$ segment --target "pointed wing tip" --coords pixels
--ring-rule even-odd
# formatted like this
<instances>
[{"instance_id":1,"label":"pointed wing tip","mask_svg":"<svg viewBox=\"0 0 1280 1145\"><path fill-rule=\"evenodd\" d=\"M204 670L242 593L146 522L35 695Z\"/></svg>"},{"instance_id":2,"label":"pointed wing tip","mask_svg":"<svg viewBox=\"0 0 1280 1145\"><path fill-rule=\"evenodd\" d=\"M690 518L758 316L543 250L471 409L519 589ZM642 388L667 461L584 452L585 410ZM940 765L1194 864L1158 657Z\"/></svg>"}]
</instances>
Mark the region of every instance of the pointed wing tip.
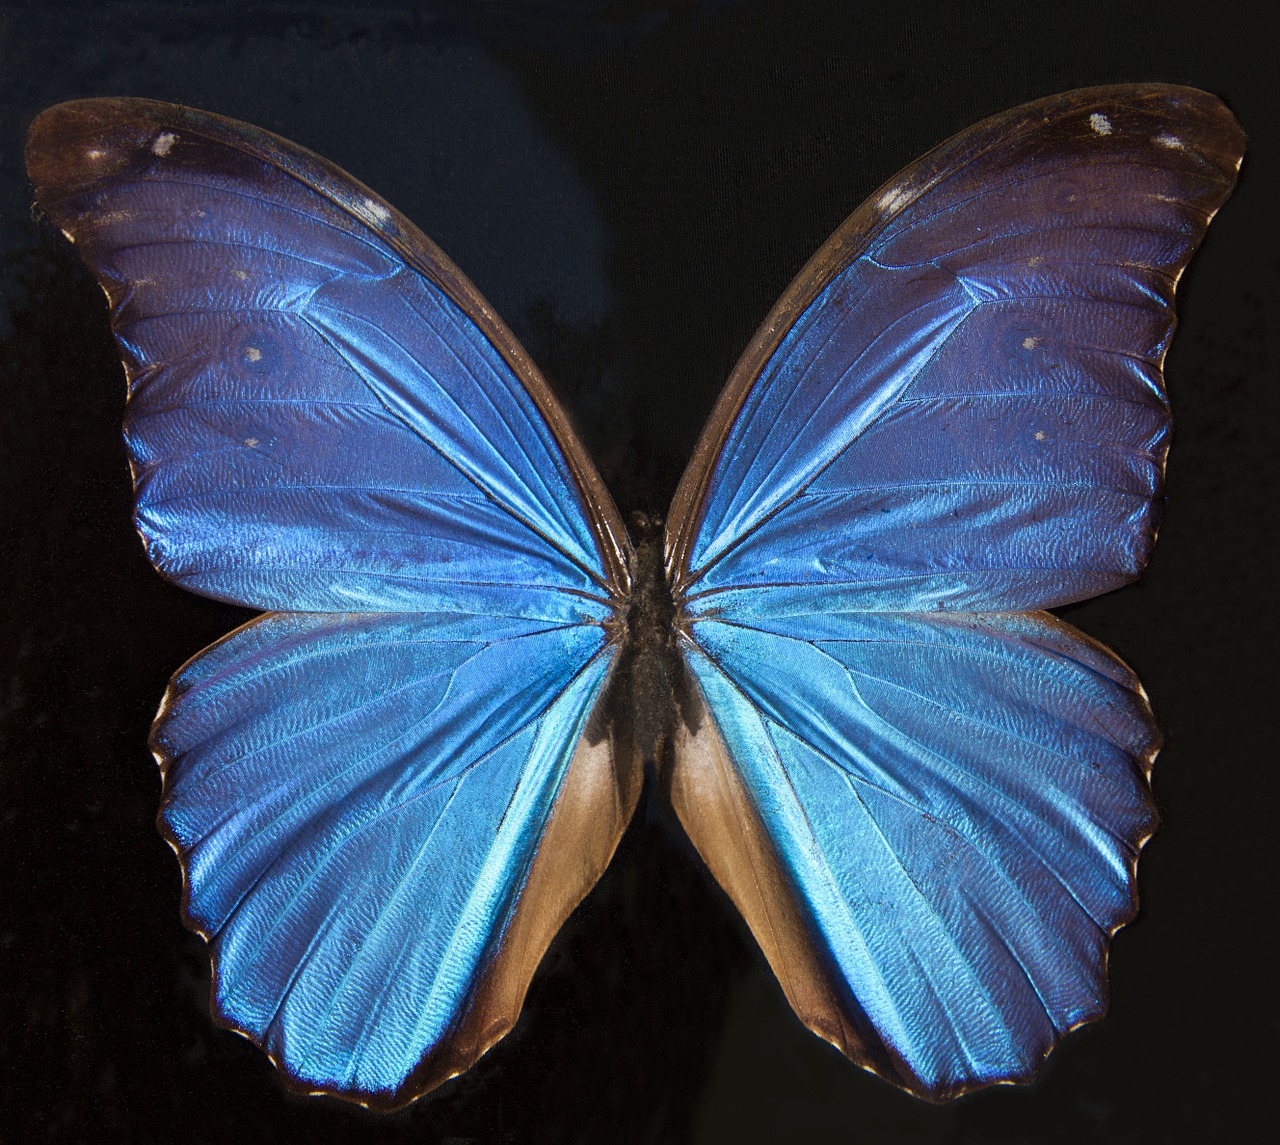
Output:
<instances>
[{"instance_id":1,"label":"pointed wing tip","mask_svg":"<svg viewBox=\"0 0 1280 1145\"><path fill-rule=\"evenodd\" d=\"M1113 88L1103 87L1096 90L1104 94L1113 90L1120 94L1131 92L1135 102L1157 104L1199 121L1205 126L1221 133L1224 143L1235 143L1242 151L1245 141L1245 134L1239 122L1224 100L1218 95L1193 86L1173 84L1142 84L1138 85L1117 85Z\"/></svg>"},{"instance_id":2,"label":"pointed wing tip","mask_svg":"<svg viewBox=\"0 0 1280 1145\"><path fill-rule=\"evenodd\" d=\"M63 207L63 201L117 176L142 172L150 163L162 161L186 127L184 117L195 114L188 109L147 100L120 98L94 98L56 104L37 115L28 130L24 154L26 171L34 190L36 203L74 240L82 212Z\"/></svg>"},{"instance_id":3,"label":"pointed wing tip","mask_svg":"<svg viewBox=\"0 0 1280 1145\"><path fill-rule=\"evenodd\" d=\"M52 106L39 113L29 127L25 149L25 162L28 175L39 191L45 188L87 182L104 167L105 152L94 144L137 113L135 109L125 109L125 101L107 98L70 101Z\"/></svg>"},{"instance_id":4,"label":"pointed wing tip","mask_svg":"<svg viewBox=\"0 0 1280 1145\"><path fill-rule=\"evenodd\" d=\"M1190 142L1195 151L1221 170L1229 178L1227 194L1233 186L1247 146L1247 137L1241 124L1226 103L1216 95L1196 88L1179 86L1156 86L1154 99L1179 116L1180 124L1194 133ZM1178 150L1182 141L1176 135L1157 135L1157 142L1171 150Z\"/></svg>"},{"instance_id":5,"label":"pointed wing tip","mask_svg":"<svg viewBox=\"0 0 1280 1145\"><path fill-rule=\"evenodd\" d=\"M1245 152L1247 140L1241 124L1225 102L1215 94L1189 86L1166 84L1104 85L1079 89L1040 102L1080 114L1091 130L1103 138L1112 132L1106 116L1108 110L1139 112L1168 118L1169 130L1158 130L1152 138L1157 145L1174 154L1180 152L1199 157L1220 171L1226 183L1223 199L1229 194Z\"/></svg>"},{"instance_id":6,"label":"pointed wing tip","mask_svg":"<svg viewBox=\"0 0 1280 1145\"><path fill-rule=\"evenodd\" d=\"M1246 148L1246 134L1236 117L1221 97L1198 88L1172 84L1148 83L1101 85L1052 94L998 114L960 133L936 149L940 155L972 136L996 128L1006 130L1012 121L1027 125L1057 121L1073 140L1122 143L1129 131L1136 129L1172 159L1180 155L1194 166L1208 165L1216 171L1222 186L1218 206L1230 195Z\"/></svg>"},{"instance_id":7,"label":"pointed wing tip","mask_svg":"<svg viewBox=\"0 0 1280 1145\"><path fill-rule=\"evenodd\" d=\"M77 104L59 104L42 111L31 124L27 135L24 154L26 171L40 199L45 188L69 182L82 166L82 149L70 147L71 140L82 141L85 132L81 131L84 121L77 112Z\"/></svg>"}]
</instances>

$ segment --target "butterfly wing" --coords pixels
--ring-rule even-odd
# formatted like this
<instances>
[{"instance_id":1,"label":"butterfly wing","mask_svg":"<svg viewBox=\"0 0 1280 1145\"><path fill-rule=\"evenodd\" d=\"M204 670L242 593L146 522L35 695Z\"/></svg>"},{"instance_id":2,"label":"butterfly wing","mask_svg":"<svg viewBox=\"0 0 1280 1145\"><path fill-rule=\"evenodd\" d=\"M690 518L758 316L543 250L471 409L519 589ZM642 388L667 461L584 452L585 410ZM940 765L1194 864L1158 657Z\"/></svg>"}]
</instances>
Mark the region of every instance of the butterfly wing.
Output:
<instances>
[{"instance_id":1,"label":"butterfly wing","mask_svg":"<svg viewBox=\"0 0 1280 1145\"><path fill-rule=\"evenodd\" d=\"M849 218L793 283L736 368L677 493L668 525L668 566L683 615L683 642L704 710L680 734L670 779L678 812L712 870L742 910L802 1019L856 1060L924 1097L943 1098L995 1081L1026 1079L1058 1036L1104 1009L1106 939L1133 914L1135 854L1155 823L1146 780L1157 737L1149 708L1133 674L1102 648L1038 610L1092 596L1137 576L1153 543L1169 419L1160 366L1173 328L1173 285L1234 182L1244 140L1229 112L1214 98L1188 89L1150 86L1091 89L1042 100L976 125L905 170Z\"/></svg>"},{"instance_id":2,"label":"butterfly wing","mask_svg":"<svg viewBox=\"0 0 1280 1145\"><path fill-rule=\"evenodd\" d=\"M158 570L177 583L207 595L262 609L397 611L510 602L512 581L528 585L528 598L558 609L567 589L605 597L624 580L625 533L611 501L542 379L478 293L430 241L373 193L319 158L257 129L192 110L138 100L90 100L51 108L32 125L26 157L40 206L70 236L105 288L130 383L124 434L134 471L137 525Z\"/></svg>"},{"instance_id":3,"label":"butterfly wing","mask_svg":"<svg viewBox=\"0 0 1280 1145\"><path fill-rule=\"evenodd\" d=\"M917 1094L941 1100L994 1081L1027 1080L1060 1034L1101 1014L1107 939L1133 914L1136 855L1156 822L1145 779L1158 741L1146 700L1134 676L1110 654L1046 615L821 613L791 619L786 636L720 621L697 621L688 662L710 712L678 739L671 795L690 835L755 932L801 1019L857 1062ZM718 826L732 806L733 832Z\"/></svg>"},{"instance_id":4,"label":"butterfly wing","mask_svg":"<svg viewBox=\"0 0 1280 1145\"><path fill-rule=\"evenodd\" d=\"M296 1085L390 1107L465 1068L515 1022L530 976L553 933L607 864L639 790L635 767L583 735L614 658L606 627L626 589L627 538L613 505L545 384L472 286L432 244L374 194L316 156L243 124L150 101L100 100L57 106L33 124L26 155L41 207L67 233L106 289L130 384L124 431L135 478L138 528L157 568L179 584L218 598L274 611L201 654L175 677L153 732L165 779L161 825L183 862L188 923L209 940L215 964L214 1013L264 1047Z\"/></svg>"},{"instance_id":5,"label":"butterfly wing","mask_svg":"<svg viewBox=\"0 0 1280 1145\"><path fill-rule=\"evenodd\" d=\"M403 613L352 615L277 613L261 618L209 649L176 675L158 717L152 744L165 772L161 828L184 861L188 923L210 942L215 963L214 1000L222 1020L251 1036L301 1085L392 1107L466 1068L513 1024L530 977L553 933L607 863L637 793L615 770L607 741L588 743L583 730L604 683L611 658L591 625L553 626L519 617Z\"/></svg>"}]
</instances>

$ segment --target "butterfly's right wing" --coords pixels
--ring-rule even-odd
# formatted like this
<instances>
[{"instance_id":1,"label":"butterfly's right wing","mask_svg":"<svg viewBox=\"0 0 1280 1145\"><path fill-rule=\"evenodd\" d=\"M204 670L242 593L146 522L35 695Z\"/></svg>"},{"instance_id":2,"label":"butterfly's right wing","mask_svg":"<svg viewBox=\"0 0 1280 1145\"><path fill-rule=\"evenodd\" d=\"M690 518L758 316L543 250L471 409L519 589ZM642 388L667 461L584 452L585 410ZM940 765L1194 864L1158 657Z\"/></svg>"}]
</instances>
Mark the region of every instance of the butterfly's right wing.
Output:
<instances>
[{"instance_id":1,"label":"butterfly's right wing","mask_svg":"<svg viewBox=\"0 0 1280 1145\"><path fill-rule=\"evenodd\" d=\"M1147 781L1158 733L1134 675L1109 652L1040 610L1114 589L1139 573L1153 542L1170 415L1160 367L1173 327L1173 286L1235 180L1244 138L1226 107L1206 93L1156 85L1089 89L1037 101L972 127L906 169L851 216L794 281L736 367L681 485L668 522L668 558L693 687L669 774L676 810L711 869L746 917L800 1018L859 1062L919 1095L939 1100L994 1082L1028 1079L1059 1036L1104 1010L1107 940L1133 914L1135 856L1155 823Z\"/></svg>"},{"instance_id":2,"label":"butterfly's right wing","mask_svg":"<svg viewBox=\"0 0 1280 1145\"><path fill-rule=\"evenodd\" d=\"M223 600L274 611L200 655L176 676L155 725L154 746L165 775L161 828L183 861L187 922L211 943L215 1015L265 1047L295 1085L384 1106L399 1104L466 1067L514 1023L533 970L555 930L604 869L638 795L636 768L584 734L614 659L607 627L626 588L626 536L613 505L545 384L473 287L425 237L381 199L321 158L247 125L146 100L93 100L50 108L32 126L26 157L41 208L66 232L106 290L130 385L124 430L135 477L137 524L157 569L180 585Z\"/></svg>"},{"instance_id":3,"label":"butterfly's right wing","mask_svg":"<svg viewBox=\"0 0 1280 1145\"><path fill-rule=\"evenodd\" d=\"M1133 916L1137 854L1156 824L1146 782L1159 740L1146 698L1134 674L1104 648L1046 614L936 614L828 613L818 607L768 631L723 621L702 621L687 648L694 718L678 732L670 776L672 800L691 838L750 926L796 1012L811 1029L862 1066L918 1095L939 1101L994 1082L1029 1080L1058 1037L1104 1010L1106 953L1111 933Z\"/></svg>"}]
</instances>

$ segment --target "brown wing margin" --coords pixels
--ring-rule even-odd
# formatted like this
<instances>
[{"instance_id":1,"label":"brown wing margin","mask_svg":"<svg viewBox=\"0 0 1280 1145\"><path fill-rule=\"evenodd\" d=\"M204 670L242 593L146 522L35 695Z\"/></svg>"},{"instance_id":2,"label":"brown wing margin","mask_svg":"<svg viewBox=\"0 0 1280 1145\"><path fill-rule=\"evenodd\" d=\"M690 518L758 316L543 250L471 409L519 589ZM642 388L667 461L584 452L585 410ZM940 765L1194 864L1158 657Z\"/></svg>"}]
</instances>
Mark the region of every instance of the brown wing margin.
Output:
<instances>
[{"instance_id":1,"label":"brown wing margin","mask_svg":"<svg viewBox=\"0 0 1280 1145\"><path fill-rule=\"evenodd\" d=\"M797 888L780 859L752 792L748 790L697 684L691 682L682 725L676 729L664 776L677 815L708 868L746 921L795 1013L807 1027L865 1069L927 1100L947 1100L978 1086L962 1086L936 1092L922 1088L912 1069L880 1036L826 962ZM702 521L716 466L753 388L783 339L823 289L862 254L900 213L955 172L1013 139L1053 142L1053 121L1117 106L1155 109L1176 99L1196 129L1196 148L1233 171L1238 165L1244 137L1230 112L1214 97L1194 89L1160 85L1119 85L1072 91L1015 108L964 130L891 178L850 215L800 271L758 329L726 383L673 499L666 525L666 570L678 602L692 579L689 561ZM698 635L686 616L681 636L696 644ZM1004 1081L1029 1081L1029 1075Z\"/></svg>"},{"instance_id":2,"label":"brown wing margin","mask_svg":"<svg viewBox=\"0 0 1280 1145\"><path fill-rule=\"evenodd\" d=\"M27 150L29 174L38 188L81 182L70 158L86 141L110 132L191 133L238 151L289 175L337 206L450 296L507 362L545 420L569 467L597 548L610 593L616 601L625 595L629 581L630 542L614 503L551 390L518 342L469 280L421 231L382 199L334 165L296 145L254 127L197 110L147 100L105 99L61 104L43 113L32 126ZM641 772L634 759L618 759L609 740L593 743L585 736L578 744L546 821L533 859L471 988L469 997L445 1038L393 1095L320 1089L296 1076L284 1061L274 1060L288 1086L300 1092L322 1092L382 1109L401 1107L469 1067L512 1028L518 1018L532 976L555 933L603 873L632 814L641 785ZM173 834L162 824L160 831L180 857L183 876L183 916L189 928L201 933L190 912L189 864ZM171 687L153 727L153 748L163 775L171 763L154 738L175 696ZM216 1000L218 968L215 957L211 1012L219 1024L242 1033L222 1012Z\"/></svg>"},{"instance_id":3,"label":"brown wing margin","mask_svg":"<svg viewBox=\"0 0 1280 1145\"><path fill-rule=\"evenodd\" d=\"M474 986L453 1027L394 1093L370 1093L317 1087L294 1072L284 1059L268 1054L289 1089L299 1094L332 1096L386 1113L405 1107L472 1066L517 1024L531 980L554 936L605 871L633 814L644 779L639 758L619 758L609 737L593 744L585 734L575 751L529 869L502 932L475 977ZM213 938L190 912L189 856L160 813L156 820L159 832L178 858L182 877L181 914L184 925L210 944ZM204 649L175 673L153 723L150 747L168 791L167 774L173 761L159 742L158 734L178 694L176 684L187 668L211 649ZM256 1038L227 1017L218 1000L219 965L216 950L211 946L210 1014L217 1025L259 1044ZM219 644L263 621L260 616L227 635Z\"/></svg>"},{"instance_id":4,"label":"brown wing margin","mask_svg":"<svg viewBox=\"0 0 1280 1145\"><path fill-rule=\"evenodd\" d=\"M830 970L824 966L792 885L697 684L690 680L688 720L677 728L663 779L670 801L696 850L751 930L795 1014L804 1025L859 1066L903 1088L913 1089L912 1072L877 1035L870 1022L862 1019L855 999L838 998Z\"/></svg>"},{"instance_id":5,"label":"brown wing margin","mask_svg":"<svg viewBox=\"0 0 1280 1145\"><path fill-rule=\"evenodd\" d=\"M476 985L465 1011L438 1051L427 1057L406 1080L404 1086L386 1102L360 1098L360 1103L387 1111L405 1106L446 1081L466 1071L513 1028L521 1012L529 985L545 952L562 925L603 874L633 814L644 777L638 759L618 760L608 737L593 745L585 735L576 751L517 902L493 954L477 975Z\"/></svg>"},{"instance_id":6,"label":"brown wing margin","mask_svg":"<svg viewBox=\"0 0 1280 1145\"><path fill-rule=\"evenodd\" d=\"M756 381L775 350L802 313L832 279L858 258L878 235L896 217L922 195L976 158L1012 139L1035 132L1044 133L1050 120L1120 103L1137 107L1177 98L1201 118L1205 127L1201 145L1214 146L1234 165L1238 164L1240 129L1228 109L1214 97L1198 89L1162 84L1133 84L1083 88L1033 101L983 120L951 137L886 181L853 212L807 262L766 317L732 371L703 430L671 504L666 523L666 564L668 577L678 595L687 582L689 554L701 523L711 475L734 423Z\"/></svg>"},{"instance_id":7,"label":"brown wing margin","mask_svg":"<svg viewBox=\"0 0 1280 1145\"><path fill-rule=\"evenodd\" d=\"M573 758L520 897L493 960L482 970L470 1006L447 1044L448 1052L425 1061L407 1082L420 1093L467 1069L510 1030L519 1016L530 981L553 937L605 871L633 814L642 784L643 772L638 758L619 759L608 736L594 745L584 736Z\"/></svg>"},{"instance_id":8,"label":"brown wing margin","mask_svg":"<svg viewBox=\"0 0 1280 1145\"><path fill-rule=\"evenodd\" d=\"M245 123L192 108L145 99L103 98L62 103L45 111L33 122L28 136L27 169L37 189L68 183L73 142L142 123L152 131L194 132L275 167L329 200L395 250L407 263L442 289L480 330L515 373L549 427L573 477L612 593L618 598L626 594L630 544L624 524L595 467L548 384L512 333L467 277L417 226L365 185L328 160L281 137Z\"/></svg>"}]
</instances>

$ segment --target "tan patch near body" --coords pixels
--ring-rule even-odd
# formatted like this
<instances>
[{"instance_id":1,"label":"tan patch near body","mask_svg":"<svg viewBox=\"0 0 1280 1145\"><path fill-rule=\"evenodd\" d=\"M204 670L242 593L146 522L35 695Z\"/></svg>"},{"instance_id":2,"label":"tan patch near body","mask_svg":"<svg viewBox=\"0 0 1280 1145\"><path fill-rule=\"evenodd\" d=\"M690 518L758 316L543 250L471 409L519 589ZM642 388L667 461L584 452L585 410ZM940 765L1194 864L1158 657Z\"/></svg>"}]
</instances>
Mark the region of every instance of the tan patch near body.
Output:
<instances>
[{"instance_id":1,"label":"tan patch near body","mask_svg":"<svg viewBox=\"0 0 1280 1145\"><path fill-rule=\"evenodd\" d=\"M862 1066L883 1073L883 1064L874 1061L847 1017L821 963L789 878L782 867L764 826L744 786L716 724L699 695L702 711L697 732L682 723L675 734L668 780L671 802L694 846L751 929L794 1011L808 1028Z\"/></svg>"},{"instance_id":2,"label":"tan patch near body","mask_svg":"<svg viewBox=\"0 0 1280 1145\"><path fill-rule=\"evenodd\" d=\"M633 813L642 784L641 760L617 761L609 738L592 746L584 736L576 750L514 912L496 952L483 973L467 1012L450 1038L410 1082L418 1093L464 1071L507 1033L518 1019L530 981L554 935L604 872Z\"/></svg>"}]
</instances>

